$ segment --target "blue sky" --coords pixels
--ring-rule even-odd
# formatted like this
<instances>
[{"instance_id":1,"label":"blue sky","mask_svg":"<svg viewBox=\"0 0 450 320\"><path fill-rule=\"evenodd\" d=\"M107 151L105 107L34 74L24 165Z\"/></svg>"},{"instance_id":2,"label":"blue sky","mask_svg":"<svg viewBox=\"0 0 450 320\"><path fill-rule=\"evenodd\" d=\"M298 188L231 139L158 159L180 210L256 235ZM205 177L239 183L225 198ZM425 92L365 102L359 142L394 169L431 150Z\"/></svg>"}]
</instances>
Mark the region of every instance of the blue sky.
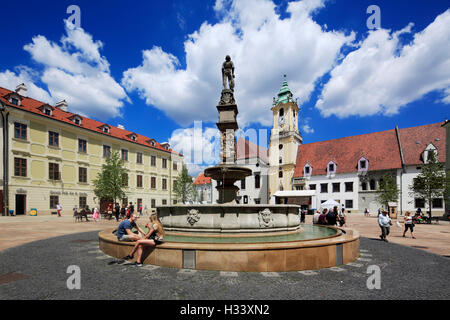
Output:
<instances>
[{"instance_id":1,"label":"blue sky","mask_svg":"<svg viewBox=\"0 0 450 320\"><path fill-rule=\"evenodd\" d=\"M0 86L12 89L23 80L35 98L54 103L61 99L68 100L70 110L114 125L121 124L127 129L154 138L160 142L171 141L173 148L186 148L195 119L203 121L203 128L215 128L217 114L215 106L219 99L221 87L220 65L227 53L231 55L236 67L236 95L240 114L239 121L240 127L270 129L272 97L278 92L285 73L295 97L300 97L301 108L299 129L306 143L384 130L441 122L450 115L450 17L449 2L444 0L418 1L397 0L393 1L308 0L298 1L265 0L167 1L24 1L20 9L13 1L2 1L3 14L0 24L3 31L0 55ZM65 10L73 3L81 8L81 31L69 32L64 20L70 16ZM374 4L380 7L381 29L368 32L366 7ZM203 168L202 163L190 170L194 174ZM211 141L205 138L206 149Z\"/></svg>"}]
</instances>

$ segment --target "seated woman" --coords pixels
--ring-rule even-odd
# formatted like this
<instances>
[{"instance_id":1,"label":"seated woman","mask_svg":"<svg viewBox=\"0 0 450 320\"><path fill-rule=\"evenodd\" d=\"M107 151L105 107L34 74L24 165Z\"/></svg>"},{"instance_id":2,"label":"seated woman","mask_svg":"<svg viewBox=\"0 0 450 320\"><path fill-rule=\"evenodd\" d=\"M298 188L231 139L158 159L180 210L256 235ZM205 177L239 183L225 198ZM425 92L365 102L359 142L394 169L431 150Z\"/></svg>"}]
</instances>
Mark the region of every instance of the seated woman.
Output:
<instances>
[{"instance_id":1,"label":"seated woman","mask_svg":"<svg viewBox=\"0 0 450 320\"><path fill-rule=\"evenodd\" d=\"M148 223L146 226L149 230L149 231L142 240L138 240L130 254L123 259L128 260L133 258L135 253L137 252L136 266L140 267L143 265L141 260L143 251L143 247L154 247L159 244L163 243L162 240L164 239L165 233L163 226L158 217L156 213L152 213L150 217L151 227Z\"/></svg>"}]
</instances>

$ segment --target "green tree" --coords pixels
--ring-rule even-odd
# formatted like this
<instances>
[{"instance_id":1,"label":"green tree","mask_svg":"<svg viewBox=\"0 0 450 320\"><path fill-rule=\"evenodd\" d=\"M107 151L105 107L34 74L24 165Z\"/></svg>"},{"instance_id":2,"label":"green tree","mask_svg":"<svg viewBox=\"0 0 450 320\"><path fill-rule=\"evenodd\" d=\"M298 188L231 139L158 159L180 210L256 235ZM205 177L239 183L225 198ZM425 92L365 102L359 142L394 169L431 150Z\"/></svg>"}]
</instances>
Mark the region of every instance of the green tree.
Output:
<instances>
[{"instance_id":1,"label":"green tree","mask_svg":"<svg viewBox=\"0 0 450 320\"><path fill-rule=\"evenodd\" d=\"M178 199L184 204L188 201L194 201L196 196L196 192L195 187L193 183L193 179L188 173L187 166L183 165L182 169L177 178L173 186L173 190Z\"/></svg>"},{"instance_id":2,"label":"green tree","mask_svg":"<svg viewBox=\"0 0 450 320\"><path fill-rule=\"evenodd\" d=\"M413 184L409 186L411 196L415 198L423 198L429 206L428 214L431 219L431 215L432 202L434 198L440 198L444 196L444 193L448 192L448 180L445 173L443 164L437 161L435 152L429 150L428 155L427 163L422 166L421 173L413 180Z\"/></svg>"},{"instance_id":3,"label":"green tree","mask_svg":"<svg viewBox=\"0 0 450 320\"><path fill-rule=\"evenodd\" d=\"M394 176L393 178L391 174L387 173L382 177L382 180L380 180L379 191L377 192L376 201L381 204L382 204L384 208L388 208L388 203L391 202L397 202L398 200L399 194L399 190L396 182Z\"/></svg>"},{"instance_id":4,"label":"green tree","mask_svg":"<svg viewBox=\"0 0 450 320\"><path fill-rule=\"evenodd\" d=\"M127 171L123 167L123 162L118 152L114 151L109 158L107 158L105 163L103 164L102 169L97 175L96 179L93 181L94 185L94 192L99 199L104 199L116 203L116 200L119 199L124 198L125 194L124 190L125 182L123 178Z\"/></svg>"}]
</instances>

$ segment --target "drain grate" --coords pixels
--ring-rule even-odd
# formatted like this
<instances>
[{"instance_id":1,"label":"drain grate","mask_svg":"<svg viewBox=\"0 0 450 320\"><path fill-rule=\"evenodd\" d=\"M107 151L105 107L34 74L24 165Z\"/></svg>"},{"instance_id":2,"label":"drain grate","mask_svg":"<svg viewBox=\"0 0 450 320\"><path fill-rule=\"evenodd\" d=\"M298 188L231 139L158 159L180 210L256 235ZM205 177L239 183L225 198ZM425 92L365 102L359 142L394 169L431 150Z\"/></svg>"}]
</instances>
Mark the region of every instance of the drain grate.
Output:
<instances>
[{"instance_id":1,"label":"drain grate","mask_svg":"<svg viewBox=\"0 0 450 320\"><path fill-rule=\"evenodd\" d=\"M0 275L0 285L27 278L30 276L24 274L12 272L6 274Z\"/></svg>"}]
</instances>

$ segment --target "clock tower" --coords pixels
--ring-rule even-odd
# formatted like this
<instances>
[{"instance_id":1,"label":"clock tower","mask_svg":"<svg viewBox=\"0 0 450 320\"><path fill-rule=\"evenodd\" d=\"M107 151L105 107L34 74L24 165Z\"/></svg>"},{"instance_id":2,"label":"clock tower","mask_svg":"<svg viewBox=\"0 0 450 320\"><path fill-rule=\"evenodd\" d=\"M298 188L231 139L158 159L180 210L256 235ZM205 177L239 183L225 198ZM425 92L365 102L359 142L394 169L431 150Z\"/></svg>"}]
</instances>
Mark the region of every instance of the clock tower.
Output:
<instances>
[{"instance_id":1,"label":"clock tower","mask_svg":"<svg viewBox=\"0 0 450 320\"><path fill-rule=\"evenodd\" d=\"M273 126L270 137L269 146L269 153L270 173L269 180L270 196L272 196L278 191L292 190L292 182L296 161L298 147L302 142L302 138L299 132L298 128L299 108L297 103L294 99L291 91L286 80L286 75L284 75L284 81L276 99L274 96L273 105L271 109L273 113Z\"/></svg>"}]
</instances>

